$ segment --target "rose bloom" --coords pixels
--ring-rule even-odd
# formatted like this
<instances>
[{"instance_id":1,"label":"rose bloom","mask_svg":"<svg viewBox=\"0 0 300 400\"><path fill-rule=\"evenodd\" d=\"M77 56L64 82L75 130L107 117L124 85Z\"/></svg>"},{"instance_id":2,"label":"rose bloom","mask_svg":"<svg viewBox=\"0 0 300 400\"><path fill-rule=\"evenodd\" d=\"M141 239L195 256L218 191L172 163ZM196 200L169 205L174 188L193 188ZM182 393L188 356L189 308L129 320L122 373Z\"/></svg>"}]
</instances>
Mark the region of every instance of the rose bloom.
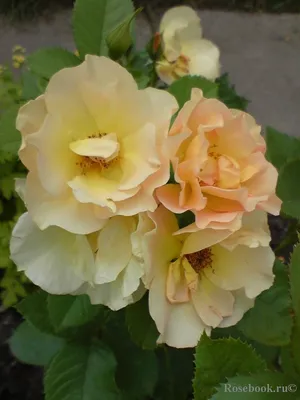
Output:
<instances>
[{"instance_id":1,"label":"rose bloom","mask_svg":"<svg viewBox=\"0 0 300 400\"><path fill-rule=\"evenodd\" d=\"M252 307L257 296L272 285L274 279L272 268L275 257L269 245L270 237L267 222L267 215L262 211L255 211L243 216L243 227L238 231L204 229L188 234L178 234L178 225L175 216L161 205L151 216L156 228L145 235L145 256L147 267L145 281L146 286L149 290L149 310L160 334L158 343L165 343L176 348L195 347L204 330L209 335L212 328L232 326L237 323L248 309Z\"/></svg>"},{"instance_id":2,"label":"rose bloom","mask_svg":"<svg viewBox=\"0 0 300 400\"><path fill-rule=\"evenodd\" d=\"M42 229L52 226L58 226L74 233L87 234L96 231L102 227L108 217L115 215L131 216L146 210L154 210L157 205L153 195L154 190L169 180L169 162L165 153L165 144L171 116L178 106L173 96L164 91L151 88L139 90L132 76L120 65L105 57L87 56L85 61L79 66L61 70L50 79L45 94L21 107L17 120L17 127L22 133L22 143L19 153L20 159L29 170L25 191L25 202L29 213L35 223Z\"/></svg>"},{"instance_id":3,"label":"rose bloom","mask_svg":"<svg viewBox=\"0 0 300 400\"><path fill-rule=\"evenodd\" d=\"M188 231L209 228L219 229L223 228L235 230L240 227L242 214L256 209L262 209L274 215L279 215L281 202L275 194L278 174L275 168L265 158L266 144L260 133L261 129L250 115L240 111L228 109L224 104L215 99L207 99L202 96L202 91L198 89L193 89L191 99L183 106L170 130L168 146L174 172L175 183L165 185L157 190L157 195L159 199L167 208L176 213L181 213L190 210L195 214L195 224L184 229Z\"/></svg>"},{"instance_id":4,"label":"rose bloom","mask_svg":"<svg viewBox=\"0 0 300 400\"><path fill-rule=\"evenodd\" d=\"M200 75L208 79L213 80L220 76L220 64L219 60L220 54L218 47L208 40L203 39L200 19L197 14L192 8L185 6L180 6L169 9L164 15L161 21L159 30L161 34L163 55L158 61L156 65L156 70L158 75L165 83L170 84L175 80L185 75Z\"/></svg>"},{"instance_id":5,"label":"rose bloom","mask_svg":"<svg viewBox=\"0 0 300 400\"><path fill-rule=\"evenodd\" d=\"M92 304L104 304L112 309L117 310L139 299L146 292L141 280L145 272L142 248L142 239L145 233L153 229L153 223L146 213L142 213L137 216L115 216L106 221L104 227L99 231L86 235L74 234L56 226L52 226L42 230L33 222L29 214L25 213L19 219L13 231L10 246L11 258L15 263L19 271L23 271L28 278L35 284L51 294L88 294ZM17 191L23 198L24 184L23 180L17 180Z\"/></svg>"}]
</instances>

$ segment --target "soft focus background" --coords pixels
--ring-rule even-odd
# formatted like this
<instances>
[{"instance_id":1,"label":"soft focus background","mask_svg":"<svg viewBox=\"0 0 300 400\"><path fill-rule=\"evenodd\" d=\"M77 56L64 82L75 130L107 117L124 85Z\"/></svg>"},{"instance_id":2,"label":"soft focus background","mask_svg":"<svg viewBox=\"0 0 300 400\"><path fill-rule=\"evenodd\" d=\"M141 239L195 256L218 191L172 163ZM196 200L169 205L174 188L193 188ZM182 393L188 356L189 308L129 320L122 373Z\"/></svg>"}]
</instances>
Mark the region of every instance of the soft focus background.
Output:
<instances>
[{"instance_id":1,"label":"soft focus background","mask_svg":"<svg viewBox=\"0 0 300 400\"><path fill-rule=\"evenodd\" d=\"M300 0L192 0L188 1L160 0L135 0L136 6L144 6L144 11L138 17L137 30L138 34L137 46L141 47L150 39L152 32L156 31L161 17L165 9L180 4L191 5L199 11L204 29L204 36L217 44L221 51L222 72L227 72L238 93L250 100L249 110L262 126L271 126L287 134L300 137L300 82L298 78L300 70ZM16 44L25 47L28 53L47 46L61 46L75 51L70 24L72 0L0 0L0 64L12 63L12 49ZM13 358L6 343L15 327L20 323L20 317L13 309L5 310L0 301L0 400L42 400L42 370L19 363ZM3 238L10 238L3 230L6 222L11 219L15 211L10 215L3 209L0 202L0 264L5 257L1 253L1 233ZM13 186L7 188L4 184L4 178L0 177L0 192L5 208L13 192ZM286 232L281 222L274 219L274 226L277 236L285 236ZM4 164L0 163L1 171L5 177ZM9 183L13 181L8 169ZM17 97L18 86L14 89Z\"/></svg>"},{"instance_id":2,"label":"soft focus background","mask_svg":"<svg viewBox=\"0 0 300 400\"><path fill-rule=\"evenodd\" d=\"M213 41L220 47L223 72L229 72L231 81L236 85L237 92L250 100L249 110L261 124L273 126L289 135L300 136L300 81L298 77L300 69L300 0L194 0L188 1L160 0L135 0L136 5L146 7L138 19L138 46L142 45L149 39L151 32L156 29L164 9L179 4L191 5L198 9L204 28L204 35ZM42 46L60 45L74 50L70 24L70 20L72 0L0 0L0 64L10 59L12 47L16 44L22 45L30 52Z\"/></svg>"}]
</instances>

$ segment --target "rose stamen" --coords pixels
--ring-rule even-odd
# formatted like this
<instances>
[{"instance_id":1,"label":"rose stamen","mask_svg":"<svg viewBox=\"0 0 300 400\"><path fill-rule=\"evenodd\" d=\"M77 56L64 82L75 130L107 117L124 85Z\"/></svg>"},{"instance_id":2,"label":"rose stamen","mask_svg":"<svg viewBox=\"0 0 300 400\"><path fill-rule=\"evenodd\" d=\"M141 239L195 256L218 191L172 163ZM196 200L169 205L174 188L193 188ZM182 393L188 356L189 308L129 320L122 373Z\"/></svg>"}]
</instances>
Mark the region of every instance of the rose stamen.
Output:
<instances>
[{"instance_id":1,"label":"rose stamen","mask_svg":"<svg viewBox=\"0 0 300 400\"><path fill-rule=\"evenodd\" d=\"M211 248L207 248L193 253L187 254L186 253L185 257L194 270L195 272L199 274L202 270L206 268L210 268L212 266L213 256Z\"/></svg>"}]
</instances>

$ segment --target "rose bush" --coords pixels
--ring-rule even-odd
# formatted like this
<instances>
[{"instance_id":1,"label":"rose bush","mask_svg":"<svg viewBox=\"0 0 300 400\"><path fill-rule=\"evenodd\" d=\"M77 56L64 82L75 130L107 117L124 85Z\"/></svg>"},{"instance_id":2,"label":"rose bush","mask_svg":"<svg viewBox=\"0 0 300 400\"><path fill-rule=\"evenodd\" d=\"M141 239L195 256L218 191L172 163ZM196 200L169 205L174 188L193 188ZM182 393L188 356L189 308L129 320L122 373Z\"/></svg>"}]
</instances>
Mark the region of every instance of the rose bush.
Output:
<instances>
[{"instance_id":1,"label":"rose bush","mask_svg":"<svg viewBox=\"0 0 300 400\"><path fill-rule=\"evenodd\" d=\"M45 371L45 400L89 399L132 400L203 400L231 398L223 387L242 387L250 382L256 387L295 387L300 383L298 346L299 328L299 215L299 141L267 127L265 138L258 123L245 110L247 101L236 94L226 75L220 77L219 49L203 37L199 14L187 7L176 8L164 14L160 27L145 49L140 51L135 48L133 21L140 10L134 11L131 0L76 0L72 22L77 52L57 48L42 49L21 60L23 85L18 102L0 117L0 154L9 155L23 175L16 174L16 190L28 210L17 219L23 210L17 199L9 209L3 201L5 213L15 216L16 223L10 241L10 255L17 268L31 281L30 294L16 307L25 319L10 340L11 350L23 363L42 365ZM283 226L284 240L275 242L273 223ZM291 400L299 398L297 390L289 392Z\"/></svg>"}]
</instances>

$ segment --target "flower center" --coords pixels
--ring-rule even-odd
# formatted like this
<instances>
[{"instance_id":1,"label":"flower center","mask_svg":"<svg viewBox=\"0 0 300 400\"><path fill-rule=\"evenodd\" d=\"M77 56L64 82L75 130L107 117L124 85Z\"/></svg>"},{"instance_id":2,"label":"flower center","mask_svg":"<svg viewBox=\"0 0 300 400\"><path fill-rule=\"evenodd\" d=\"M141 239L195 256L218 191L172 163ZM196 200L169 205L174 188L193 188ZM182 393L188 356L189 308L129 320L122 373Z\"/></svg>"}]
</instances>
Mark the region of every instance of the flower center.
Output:
<instances>
[{"instance_id":1,"label":"flower center","mask_svg":"<svg viewBox=\"0 0 300 400\"><path fill-rule=\"evenodd\" d=\"M194 270L195 272L199 274L204 268L210 268L212 265L213 258L213 254L211 248L207 248L200 251L194 253L186 254L185 257Z\"/></svg>"},{"instance_id":2,"label":"flower center","mask_svg":"<svg viewBox=\"0 0 300 400\"><path fill-rule=\"evenodd\" d=\"M100 171L106 170L113 165L119 160L119 155L120 145L117 137L115 133L98 133L89 136L85 139L75 141L70 144L70 147L73 152L79 156L76 163L81 169L84 175L88 170L95 169Z\"/></svg>"},{"instance_id":3,"label":"flower center","mask_svg":"<svg viewBox=\"0 0 300 400\"><path fill-rule=\"evenodd\" d=\"M180 55L175 61L171 63L172 69L172 74L175 79L177 79L188 74L189 74L189 58L183 55Z\"/></svg>"}]
</instances>

